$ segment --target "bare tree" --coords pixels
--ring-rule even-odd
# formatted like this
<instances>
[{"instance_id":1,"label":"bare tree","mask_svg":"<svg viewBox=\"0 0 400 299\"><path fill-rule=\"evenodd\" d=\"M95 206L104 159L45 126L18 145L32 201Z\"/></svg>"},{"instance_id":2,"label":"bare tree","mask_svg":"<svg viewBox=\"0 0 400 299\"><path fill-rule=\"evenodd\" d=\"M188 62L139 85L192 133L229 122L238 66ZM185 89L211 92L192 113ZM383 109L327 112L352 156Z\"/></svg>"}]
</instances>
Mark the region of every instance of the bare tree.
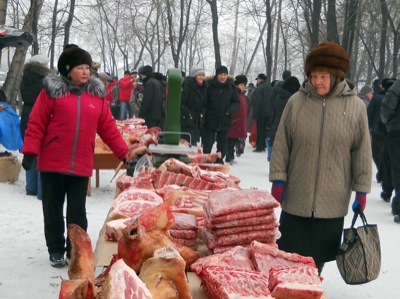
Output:
<instances>
[{"instance_id":1,"label":"bare tree","mask_svg":"<svg viewBox=\"0 0 400 299\"><path fill-rule=\"evenodd\" d=\"M65 45L69 44L70 31L74 16L75 4L75 0L70 0L70 7L68 15L67 20L65 23L64 37L64 41L63 45L65 46Z\"/></svg>"},{"instance_id":2,"label":"bare tree","mask_svg":"<svg viewBox=\"0 0 400 299\"><path fill-rule=\"evenodd\" d=\"M212 28L213 40L215 56L215 68L221 66L221 57L219 41L218 32L218 19L219 19L218 15L217 4L217 0L206 0L210 5L212 17Z\"/></svg>"}]
</instances>

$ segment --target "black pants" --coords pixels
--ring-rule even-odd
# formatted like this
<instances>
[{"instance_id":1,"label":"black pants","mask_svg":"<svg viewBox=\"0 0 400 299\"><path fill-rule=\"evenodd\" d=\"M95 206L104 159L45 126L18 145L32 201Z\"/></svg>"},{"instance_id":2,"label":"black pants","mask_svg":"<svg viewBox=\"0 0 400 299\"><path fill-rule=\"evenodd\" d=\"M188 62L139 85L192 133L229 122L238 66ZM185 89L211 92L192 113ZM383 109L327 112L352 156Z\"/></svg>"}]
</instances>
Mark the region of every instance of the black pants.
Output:
<instances>
[{"instance_id":1,"label":"black pants","mask_svg":"<svg viewBox=\"0 0 400 299\"><path fill-rule=\"evenodd\" d=\"M239 140L239 138L228 138L227 141L226 158L226 160L224 161L228 162L233 161L235 157L235 146L236 144Z\"/></svg>"},{"instance_id":2,"label":"black pants","mask_svg":"<svg viewBox=\"0 0 400 299\"><path fill-rule=\"evenodd\" d=\"M377 177L378 181L381 181L382 177L381 170L381 162L383 150L384 141L384 137L379 135L372 135L371 138L371 142L372 156L374 163L376 166L378 173L377 172Z\"/></svg>"},{"instance_id":3,"label":"black pants","mask_svg":"<svg viewBox=\"0 0 400 299\"><path fill-rule=\"evenodd\" d=\"M203 141L203 152L206 153L211 153L212 148L215 141L217 142L217 152L221 152L221 158L217 159L216 163L218 163L223 164L223 160L226 154L227 140L228 131L218 131L214 129L209 128L205 128L204 130Z\"/></svg>"},{"instance_id":4,"label":"black pants","mask_svg":"<svg viewBox=\"0 0 400 299\"><path fill-rule=\"evenodd\" d=\"M257 133L256 150L260 151L264 151L266 148L267 128L267 122L266 118L261 118L257 119Z\"/></svg>"},{"instance_id":5,"label":"black pants","mask_svg":"<svg viewBox=\"0 0 400 299\"><path fill-rule=\"evenodd\" d=\"M392 180L392 184L395 190L395 195L392 200L392 210L395 215L400 215L400 131L389 132L387 140L390 160Z\"/></svg>"},{"instance_id":6,"label":"black pants","mask_svg":"<svg viewBox=\"0 0 400 299\"><path fill-rule=\"evenodd\" d=\"M86 214L86 195L88 183L88 177L74 176L59 173L49 172L41 172L42 188L42 204L44 220L44 232L49 254L58 253L64 253L67 249L67 256L70 251L70 246L69 242L66 243L66 239L64 235L65 231L65 226L63 214L63 208L66 194L67 196L66 221L67 226L71 223L77 224L86 231L88 224Z\"/></svg>"}]
</instances>

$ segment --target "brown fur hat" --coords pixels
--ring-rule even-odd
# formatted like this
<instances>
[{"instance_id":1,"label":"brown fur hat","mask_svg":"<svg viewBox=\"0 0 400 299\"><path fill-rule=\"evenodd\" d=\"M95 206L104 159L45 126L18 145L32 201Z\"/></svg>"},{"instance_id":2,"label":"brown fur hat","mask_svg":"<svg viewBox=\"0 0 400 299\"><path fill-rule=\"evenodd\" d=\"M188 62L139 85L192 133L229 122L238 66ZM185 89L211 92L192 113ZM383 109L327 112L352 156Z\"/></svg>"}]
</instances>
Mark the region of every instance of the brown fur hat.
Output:
<instances>
[{"instance_id":1,"label":"brown fur hat","mask_svg":"<svg viewBox=\"0 0 400 299\"><path fill-rule=\"evenodd\" d=\"M309 77L312 70L317 68L320 69L324 69L330 73L333 76L343 79L345 78L350 66L349 58L347 52L339 45L335 43L331 42L323 42L314 47L307 55L305 63L305 71L307 76Z\"/></svg>"},{"instance_id":2,"label":"brown fur hat","mask_svg":"<svg viewBox=\"0 0 400 299\"><path fill-rule=\"evenodd\" d=\"M86 51L80 48L73 47L65 50L64 51L60 56L58 62L58 70L63 77L67 77L69 72L75 67L79 65L86 64L90 67L92 66L92 59L90 54Z\"/></svg>"}]
</instances>

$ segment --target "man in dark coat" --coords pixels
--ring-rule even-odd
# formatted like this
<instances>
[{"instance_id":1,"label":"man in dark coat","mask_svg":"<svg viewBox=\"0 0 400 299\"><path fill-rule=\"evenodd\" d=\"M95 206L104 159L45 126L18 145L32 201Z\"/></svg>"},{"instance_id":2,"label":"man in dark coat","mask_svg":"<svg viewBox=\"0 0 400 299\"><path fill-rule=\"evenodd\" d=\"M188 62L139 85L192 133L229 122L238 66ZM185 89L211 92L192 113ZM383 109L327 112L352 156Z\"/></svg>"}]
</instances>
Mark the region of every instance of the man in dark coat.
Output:
<instances>
[{"instance_id":1,"label":"man in dark coat","mask_svg":"<svg viewBox=\"0 0 400 299\"><path fill-rule=\"evenodd\" d=\"M143 99L141 104L139 113L139 117L145 119L145 124L148 128L157 127L163 128L163 122L165 115L165 107L163 102L162 91L162 87L160 83L154 76L152 66L147 65L139 69L139 75L143 84Z\"/></svg>"},{"instance_id":2,"label":"man in dark coat","mask_svg":"<svg viewBox=\"0 0 400 299\"><path fill-rule=\"evenodd\" d=\"M23 102L23 105L21 115L21 135L23 139L27 126L29 116L36 101L37 97L43 88L43 78L52 73L48 66L49 60L45 55L41 54L32 57L29 62L24 65L22 80L20 86L21 97ZM26 195L36 195L38 199L42 198L40 175L36 168L37 158L35 158L33 162L30 170L26 171Z\"/></svg>"},{"instance_id":3,"label":"man in dark coat","mask_svg":"<svg viewBox=\"0 0 400 299\"><path fill-rule=\"evenodd\" d=\"M203 141L203 153L211 153L214 142L217 141L217 152L221 152L221 158L217 159L216 163L224 164L223 160L226 154L226 150L228 131L231 125L232 116L240 106L240 103L234 82L228 78L228 69L224 66L219 66L216 70L215 77L209 81L207 85L206 100L205 117Z\"/></svg>"},{"instance_id":4,"label":"man in dark coat","mask_svg":"<svg viewBox=\"0 0 400 299\"><path fill-rule=\"evenodd\" d=\"M252 95L253 118L257 123L257 135L256 148L253 152L261 152L265 151L266 147L266 140L269 136L269 131L271 127L272 123L272 111L273 93L273 89L270 85L265 82L267 78L265 74L259 74L257 78L257 87L254 91Z\"/></svg>"}]
</instances>

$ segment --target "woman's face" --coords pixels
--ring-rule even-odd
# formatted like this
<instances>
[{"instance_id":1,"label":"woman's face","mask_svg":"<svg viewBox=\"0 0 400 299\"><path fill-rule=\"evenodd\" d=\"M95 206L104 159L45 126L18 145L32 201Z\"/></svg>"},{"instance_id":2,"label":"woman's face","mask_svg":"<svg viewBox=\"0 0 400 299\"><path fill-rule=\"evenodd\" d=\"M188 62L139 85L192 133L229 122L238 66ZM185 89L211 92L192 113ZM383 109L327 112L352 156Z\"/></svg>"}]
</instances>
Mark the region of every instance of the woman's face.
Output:
<instances>
[{"instance_id":1,"label":"woman's face","mask_svg":"<svg viewBox=\"0 0 400 299\"><path fill-rule=\"evenodd\" d=\"M325 71L312 71L310 77L310 81L313 86L316 90L317 92L320 96L324 96L328 94L330 90L331 82L331 77L329 73Z\"/></svg>"},{"instance_id":2,"label":"woman's face","mask_svg":"<svg viewBox=\"0 0 400 299\"><path fill-rule=\"evenodd\" d=\"M204 80L205 76L205 74L200 74L196 76L195 79L198 84L202 84Z\"/></svg>"},{"instance_id":3,"label":"woman's face","mask_svg":"<svg viewBox=\"0 0 400 299\"><path fill-rule=\"evenodd\" d=\"M85 64L83 64L81 65L76 66L69 72L68 76L69 80L76 85L79 86L86 83L89 80L90 76L90 69L89 65Z\"/></svg>"},{"instance_id":4,"label":"woman's face","mask_svg":"<svg viewBox=\"0 0 400 299\"><path fill-rule=\"evenodd\" d=\"M237 85L237 87L242 93L245 89L245 84L243 83L241 83Z\"/></svg>"},{"instance_id":5,"label":"woman's face","mask_svg":"<svg viewBox=\"0 0 400 299\"><path fill-rule=\"evenodd\" d=\"M220 83L224 83L226 82L228 78L228 74L224 73L221 73L217 75L217 78Z\"/></svg>"}]
</instances>

